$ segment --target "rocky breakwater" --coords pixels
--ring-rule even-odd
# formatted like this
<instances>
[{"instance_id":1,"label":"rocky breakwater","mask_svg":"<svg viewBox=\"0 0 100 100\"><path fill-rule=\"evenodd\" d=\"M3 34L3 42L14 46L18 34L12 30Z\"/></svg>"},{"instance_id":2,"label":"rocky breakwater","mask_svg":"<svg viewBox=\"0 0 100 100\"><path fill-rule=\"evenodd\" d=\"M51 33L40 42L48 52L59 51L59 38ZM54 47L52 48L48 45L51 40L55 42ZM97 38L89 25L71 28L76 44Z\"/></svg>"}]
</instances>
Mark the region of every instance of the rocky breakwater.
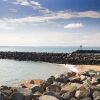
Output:
<instances>
[{"instance_id":1,"label":"rocky breakwater","mask_svg":"<svg viewBox=\"0 0 100 100\"><path fill-rule=\"evenodd\" d=\"M100 65L100 50L96 51L98 50L91 50L93 51L89 50L80 50L70 53L46 53L30 52L0 52L0 59L12 59L22 61L41 61L53 63L64 64L68 63L66 64L71 64L78 65L76 64L80 65L78 64L93 65Z\"/></svg>"},{"instance_id":2,"label":"rocky breakwater","mask_svg":"<svg viewBox=\"0 0 100 100\"><path fill-rule=\"evenodd\" d=\"M100 100L100 71L97 71L91 70L79 74L74 72L66 72L57 77L52 76L50 77L46 80L45 81L41 80L35 80L27 81L22 84L18 87L13 87L1 86L0 89L0 100Z\"/></svg>"},{"instance_id":3,"label":"rocky breakwater","mask_svg":"<svg viewBox=\"0 0 100 100\"><path fill-rule=\"evenodd\" d=\"M0 59L12 59L22 61L41 61L53 63L60 63L61 64L66 62L66 58L68 57L68 53L48 53L44 52L46 53L31 52L0 52Z\"/></svg>"}]
</instances>

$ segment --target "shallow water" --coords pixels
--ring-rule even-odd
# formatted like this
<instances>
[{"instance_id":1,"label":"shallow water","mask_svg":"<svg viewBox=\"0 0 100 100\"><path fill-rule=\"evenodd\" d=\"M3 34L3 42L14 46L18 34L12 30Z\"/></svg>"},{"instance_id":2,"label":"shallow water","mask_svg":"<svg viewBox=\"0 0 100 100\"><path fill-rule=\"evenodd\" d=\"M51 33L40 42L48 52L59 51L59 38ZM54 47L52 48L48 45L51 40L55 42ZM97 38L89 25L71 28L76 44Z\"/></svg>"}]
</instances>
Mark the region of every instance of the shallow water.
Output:
<instances>
[{"instance_id":1,"label":"shallow water","mask_svg":"<svg viewBox=\"0 0 100 100\"><path fill-rule=\"evenodd\" d=\"M50 47L46 46L34 47L20 46L0 46L0 51L12 51L25 52L48 52L59 53L63 53L61 52L66 53L70 53L81 48L77 47L72 47L68 46L70 47L66 46L65 47L61 46L63 47L57 46L48 46ZM88 50L100 50L100 47L84 47L81 49L85 50L83 49Z\"/></svg>"},{"instance_id":2,"label":"shallow water","mask_svg":"<svg viewBox=\"0 0 100 100\"><path fill-rule=\"evenodd\" d=\"M1 59L0 62L0 84L7 85L16 84L14 83L19 83L23 80L38 79L47 79L49 76L54 75L58 75L68 70L66 69L68 68L66 68L61 65L49 63L42 62L26 61L21 61L9 60Z\"/></svg>"}]
</instances>

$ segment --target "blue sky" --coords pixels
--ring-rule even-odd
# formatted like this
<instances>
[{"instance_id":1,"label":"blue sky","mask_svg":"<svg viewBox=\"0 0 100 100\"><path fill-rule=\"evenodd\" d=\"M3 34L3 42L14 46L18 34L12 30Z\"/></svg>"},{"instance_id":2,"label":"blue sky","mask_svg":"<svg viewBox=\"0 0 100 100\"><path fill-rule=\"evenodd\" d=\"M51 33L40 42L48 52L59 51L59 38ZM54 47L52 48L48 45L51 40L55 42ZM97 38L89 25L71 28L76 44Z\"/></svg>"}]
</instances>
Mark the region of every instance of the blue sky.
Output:
<instances>
[{"instance_id":1,"label":"blue sky","mask_svg":"<svg viewBox=\"0 0 100 100\"><path fill-rule=\"evenodd\" d=\"M81 45L86 46L100 46L100 0L0 0L0 45L3 46L77 46Z\"/></svg>"}]
</instances>

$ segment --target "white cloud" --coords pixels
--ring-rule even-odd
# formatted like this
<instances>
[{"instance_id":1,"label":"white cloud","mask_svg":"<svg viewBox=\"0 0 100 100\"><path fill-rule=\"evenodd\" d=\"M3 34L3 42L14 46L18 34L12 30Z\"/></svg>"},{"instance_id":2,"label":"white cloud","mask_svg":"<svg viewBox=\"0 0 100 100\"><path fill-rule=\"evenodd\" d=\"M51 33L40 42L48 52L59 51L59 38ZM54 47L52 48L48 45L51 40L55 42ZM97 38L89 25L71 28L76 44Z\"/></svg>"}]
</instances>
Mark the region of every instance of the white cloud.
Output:
<instances>
[{"instance_id":1,"label":"white cloud","mask_svg":"<svg viewBox=\"0 0 100 100\"><path fill-rule=\"evenodd\" d=\"M20 5L24 5L25 6L29 5L29 2L26 0L15 0L18 2L15 4L19 3Z\"/></svg>"},{"instance_id":2,"label":"white cloud","mask_svg":"<svg viewBox=\"0 0 100 100\"><path fill-rule=\"evenodd\" d=\"M42 6L38 3L40 2L30 1L31 4L37 6Z\"/></svg>"},{"instance_id":3,"label":"white cloud","mask_svg":"<svg viewBox=\"0 0 100 100\"><path fill-rule=\"evenodd\" d=\"M6 19L1 19L2 23L4 23L16 25L19 24L17 25L21 24L25 24L30 23L30 24L39 23L46 23L46 22L55 20L64 19L79 18L79 17L82 18L86 17L91 18L100 18L100 13L95 11L91 11L77 12L69 12L61 11L63 12L59 11L61 12L54 12L56 13L52 12L50 13L52 14L45 14L42 16L31 16L22 18L10 19L4 18ZM64 26L64 28L79 28L84 26L80 23L74 23Z\"/></svg>"},{"instance_id":4,"label":"white cloud","mask_svg":"<svg viewBox=\"0 0 100 100\"><path fill-rule=\"evenodd\" d=\"M83 26L83 24L81 23L70 23L72 24L65 25L64 28L67 29L73 29L82 28Z\"/></svg>"},{"instance_id":5,"label":"white cloud","mask_svg":"<svg viewBox=\"0 0 100 100\"><path fill-rule=\"evenodd\" d=\"M100 18L100 12L92 11L86 11L84 12L80 12L78 13L78 17L82 17L95 18Z\"/></svg>"}]
</instances>

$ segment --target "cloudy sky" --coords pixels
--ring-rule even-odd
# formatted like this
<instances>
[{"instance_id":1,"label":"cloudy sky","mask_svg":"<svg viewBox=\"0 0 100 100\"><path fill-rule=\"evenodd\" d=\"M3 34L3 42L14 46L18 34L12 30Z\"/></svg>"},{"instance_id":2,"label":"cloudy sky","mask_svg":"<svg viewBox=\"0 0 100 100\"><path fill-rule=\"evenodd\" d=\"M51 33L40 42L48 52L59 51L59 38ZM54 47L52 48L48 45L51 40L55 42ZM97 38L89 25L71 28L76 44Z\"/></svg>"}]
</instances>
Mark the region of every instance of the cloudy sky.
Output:
<instances>
[{"instance_id":1,"label":"cloudy sky","mask_svg":"<svg viewBox=\"0 0 100 100\"><path fill-rule=\"evenodd\" d=\"M88 46L100 46L100 0L0 0L0 46L77 46L81 45Z\"/></svg>"}]
</instances>

